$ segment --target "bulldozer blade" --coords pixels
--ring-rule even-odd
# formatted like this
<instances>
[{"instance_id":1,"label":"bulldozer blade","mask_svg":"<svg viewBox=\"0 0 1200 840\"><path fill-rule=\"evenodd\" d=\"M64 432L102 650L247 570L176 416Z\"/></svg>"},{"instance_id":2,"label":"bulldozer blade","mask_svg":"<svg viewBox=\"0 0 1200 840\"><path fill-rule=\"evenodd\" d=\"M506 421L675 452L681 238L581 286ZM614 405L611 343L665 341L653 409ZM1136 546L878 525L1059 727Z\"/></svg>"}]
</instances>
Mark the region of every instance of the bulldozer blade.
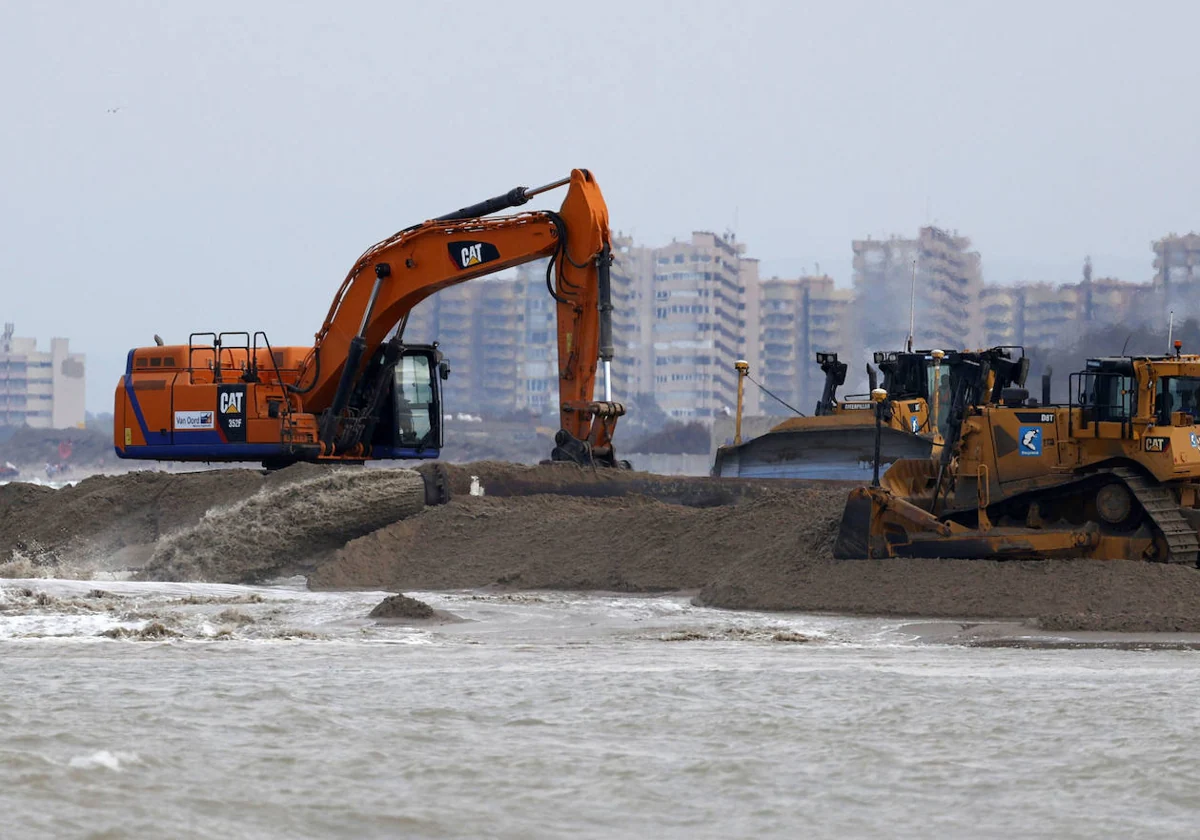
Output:
<instances>
[{"instance_id":1,"label":"bulldozer blade","mask_svg":"<svg viewBox=\"0 0 1200 840\"><path fill-rule=\"evenodd\" d=\"M860 481L870 478L874 459L875 429L873 424L839 428L831 423L832 417L802 418L813 421L812 428L792 428L769 432L737 446L724 446L717 451L712 475L724 477L824 479ZM930 459L932 450L931 440L891 428L883 428L881 436L881 470L901 458Z\"/></svg>"},{"instance_id":2,"label":"bulldozer blade","mask_svg":"<svg viewBox=\"0 0 1200 840\"><path fill-rule=\"evenodd\" d=\"M1095 522L1075 528L1049 528L997 527L974 529L940 520L925 510L883 488L863 487L850 491L832 554L837 559L925 558L938 559L1041 559L1055 557L1091 557L1097 559L1119 559L1141 556L1150 547L1150 539L1139 535L1103 535Z\"/></svg>"},{"instance_id":3,"label":"bulldozer blade","mask_svg":"<svg viewBox=\"0 0 1200 840\"><path fill-rule=\"evenodd\" d=\"M895 544L907 544L922 537L944 539L954 534L954 527L883 487L858 487L851 491L847 500L833 553L836 559L860 559L898 556Z\"/></svg>"},{"instance_id":4,"label":"bulldozer blade","mask_svg":"<svg viewBox=\"0 0 1200 840\"><path fill-rule=\"evenodd\" d=\"M871 521L874 503L870 495L860 488L851 492L845 506L837 538L832 551L834 559L866 559L870 557L870 545Z\"/></svg>"},{"instance_id":5,"label":"bulldozer blade","mask_svg":"<svg viewBox=\"0 0 1200 840\"><path fill-rule=\"evenodd\" d=\"M986 531L966 530L947 536L928 534L909 534L907 539L887 540L884 556L912 558L1000 560L1031 560L1059 558L1125 559L1135 557L1142 542L1126 537L1103 537L1094 522L1076 529L1051 529L997 528Z\"/></svg>"}]
</instances>

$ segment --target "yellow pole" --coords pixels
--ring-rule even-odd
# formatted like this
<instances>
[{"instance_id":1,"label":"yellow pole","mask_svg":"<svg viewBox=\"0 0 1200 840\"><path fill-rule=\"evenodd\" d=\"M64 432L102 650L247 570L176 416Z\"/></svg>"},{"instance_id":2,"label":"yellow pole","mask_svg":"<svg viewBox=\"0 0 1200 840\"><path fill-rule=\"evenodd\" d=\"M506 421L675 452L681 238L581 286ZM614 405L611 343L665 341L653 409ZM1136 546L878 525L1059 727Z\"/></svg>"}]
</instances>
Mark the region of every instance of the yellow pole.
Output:
<instances>
[{"instance_id":1,"label":"yellow pole","mask_svg":"<svg viewBox=\"0 0 1200 840\"><path fill-rule=\"evenodd\" d=\"M938 422L940 415L940 398L941 376L940 374L941 364L946 352L939 349L935 349L930 352L933 358L934 372L932 402L932 411L929 425L933 434L938 434L939 427Z\"/></svg>"},{"instance_id":2,"label":"yellow pole","mask_svg":"<svg viewBox=\"0 0 1200 840\"><path fill-rule=\"evenodd\" d=\"M870 397L874 404L875 422L875 438L873 468L873 478L872 487L880 487L881 436L883 405L887 398L887 391L881 388L871 390Z\"/></svg>"},{"instance_id":3,"label":"yellow pole","mask_svg":"<svg viewBox=\"0 0 1200 840\"><path fill-rule=\"evenodd\" d=\"M735 362L735 369L738 375L737 394L737 401L735 425L735 434L734 445L740 445L742 441L741 433L744 399L744 380L749 371L749 364L744 360L739 360Z\"/></svg>"}]
</instances>

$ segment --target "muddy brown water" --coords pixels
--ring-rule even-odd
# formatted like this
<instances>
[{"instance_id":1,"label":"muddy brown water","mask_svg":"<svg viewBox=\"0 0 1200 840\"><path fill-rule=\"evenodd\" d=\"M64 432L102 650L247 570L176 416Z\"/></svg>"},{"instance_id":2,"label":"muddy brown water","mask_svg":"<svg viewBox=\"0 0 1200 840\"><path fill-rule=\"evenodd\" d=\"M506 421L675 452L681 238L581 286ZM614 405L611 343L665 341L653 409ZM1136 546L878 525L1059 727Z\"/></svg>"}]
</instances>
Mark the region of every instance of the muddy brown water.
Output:
<instances>
[{"instance_id":1,"label":"muddy brown water","mask_svg":"<svg viewBox=\"0 0 1200 840\"><path fill-rule=\"evenodd\" d=\"M279 552L281 532L305 535L300 548L320 545L320 557L304 570L313 589L568 589L637 592L692 591L699 603L716 607L877 615L1037 619L1049 630L1200 631L1200 571L1138 562L1061 561L1005 562L946 560L835 561L830 554L847 488L835 483L718 481L587 470L561 466L527 467L489 463L449 467L454 502L409 516L396 510L392 494L365 492L363 487L385 488L391 470L358 470L358 484L330 488L317 509L341 511L360 525L334 532L284 488L323 474L322 468L304 466L267 475L248 469L185 474L140 473L87 479L75 487L53 490L16 484L0 486L0 564L0 574L41 575L147 567L156 576L244 583L288 568ZM279 505L245 504L262 493L281 492ZM482 497L468 495L473 475L485 491ZM237 509L236 515L205 516L215 508Z\"/></svg>"}]
</instances>

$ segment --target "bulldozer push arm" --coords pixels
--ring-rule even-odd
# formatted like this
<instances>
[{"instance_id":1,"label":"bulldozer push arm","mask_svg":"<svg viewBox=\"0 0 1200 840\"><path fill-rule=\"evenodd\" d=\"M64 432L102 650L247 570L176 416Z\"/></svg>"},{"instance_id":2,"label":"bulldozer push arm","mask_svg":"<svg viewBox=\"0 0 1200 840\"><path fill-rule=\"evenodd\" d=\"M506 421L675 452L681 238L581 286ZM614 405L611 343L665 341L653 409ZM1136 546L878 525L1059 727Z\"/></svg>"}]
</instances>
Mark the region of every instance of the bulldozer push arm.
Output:
<instances>
[{"instance_id":1,"label":"bulldozer push arm","mask_svg":"<svg viewBox=\"0 0 1200 840\"><path fill-rule=\"evenodd\" d=\"M611 257L607 207L595 179L587 170L575 169L569 177L536 189L521 188L400 231L364 251L342 282L311 347L271 347L262 333L193 334L188 345L142 348L132 351L116 396L116 449L120 457L217 461L259 460L279 464L302 460L362 461L375 458L436 458L441 437L440 380L449 374L436 347L403 342L403 326L414 307L436 291L542 258L548 258L547 287L556 304L561 425L552 459L617 466L611 439L624 407L612 401L607 374L612 354L610 269ZM569 188L559 211L530 211L504 216L487 215L524 204L537 194L562 186ZM605 363L605 400L594 399L598 359ZM417 380L405 380L406 372L420 371ZM416 399L422 410L404 413ZM211 336L209 343L196 343L197 336Z\"/></svg>"}]
</instances>

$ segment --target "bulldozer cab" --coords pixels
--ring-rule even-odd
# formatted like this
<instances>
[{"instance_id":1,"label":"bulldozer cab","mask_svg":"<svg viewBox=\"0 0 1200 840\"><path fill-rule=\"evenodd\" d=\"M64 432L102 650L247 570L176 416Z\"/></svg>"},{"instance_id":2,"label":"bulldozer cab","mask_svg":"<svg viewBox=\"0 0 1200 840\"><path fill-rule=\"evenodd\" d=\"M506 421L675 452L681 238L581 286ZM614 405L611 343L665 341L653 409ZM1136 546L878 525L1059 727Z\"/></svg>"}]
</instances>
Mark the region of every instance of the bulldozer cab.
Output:
<instances>
[{"instance_id":1,"label":"bulldozer cab","mask_svg":"<svg viewBox=\"0 0 1200 840\"><path fill-rule=\"evenodd\" d=\"M935 433L943 439L949 439L952 424L960 422L967 406L1028 399L1028 393L1021 393L1030 367L1022 346L998 346L986 350L945 353L942 364L936 363L933 350L875 353L875 361L884 376L883 386L892 401L902 403L910 401L922 400L932 422L921 429L922 433ZM957 419L951 418L956 399L960 405Z\"/></svg>"},{"instance_id":2,"label":"bulldozer cab","mask_svg":"<svg viewBox=\"0 0 1200 840\"><path fill-rule=\"evenodd\" d=\"M1029 362L1021 347L995 347L987 350L956 352L947 355L946 362L949 372L947 387L950 398L944 401L948 408L942 429L945 445L941 456L943 467L948 464L957 443L962 436L963 426L969 415L982 406L1003 404L1022 405L1028 400L1028 392L1023 389L1029 370Z\"/></svg>"},{"instance_id":3,"label":"bulldozer cab","mask_svg":"<svg viewBox=\"0 0 1200 840\"><path fill-rule=\"evenodd\" d=\"M1200 376L1178 375L1161 377L1157 379L1155 390L1155 423L1162 426L1181 425L1195 425L1200 416Z\"/></svg>"},{"instance_id":4,"label":"bulldozer cab","mask_svg":"<svg viewBox=\"0 0 1200 840\"><path fill-rule=\"evenodd\" d=\"M931 351L917 351L907 352L890 351L874 353L874 360L883 376L882 386L892 399L929 399L934 382Z\"/></svg>"},{"instance_id":5,"label":"bulldozer cab","mask_svg":"<svg viewBox=\"0 0 1200 840\"><path fill-rule=\"evenodd\" d=\"M838 353L827 353L817 352L816 360L825 377L822 395L814 412L814 416L824 416L834 414L837 407L836 390L844 384L848 369L847 364L838 360Z\"/></svg>"},{"instance_id":6,"label":"bulldozer cab","mask_svg":"<svg viewBox=\"0 0 1200 840\"><path fill-rule=\"evenodd\" d=\"M1022 402L1028 399L1028 393L1024 389L1030 364L1024 353L1024 348L1019 346L998 346L986 350L954 352L947 355L945 364L949 369L948 383L952 397L951 404L961 408L993 404Z\"/></svg>"},{"instance_id":7,"label":"bulldozer cab","mask_svg":"<svg viewBox=\"0 0 1200 840\"><path fill-rule=\"evenodd\" d=\"M1170 355L1158 356L1093 358L1087 361L1085 370L1071 376L1072 435L1082 440L1094 439L1141 442L1143 452L1160 452L1170 450L1176 431L1183 432L1188 448L1200 452L1200 441L1193 429L1200 420L1200 356Z\"/></svg>"},{"instance_id":8,"label":"bulldozer cab","mask_svg":"<svg viewBox=\"0 0 1200 840\"><path fill-rule=\"evenodd\" d=\"M873 359L883 376L883 388L889 393L885 420L891 428L913 434L934 435L935 429L931 421L929 397L936 384L932 351L889 351L875 353ZM870 393L846 395L840 402L836 396L837 388L844 384L847 371L846 363L839 361L836 353L816 353L816 359L825 376L824 390L815 410L815 416L824 416L872 411L874 406ZM876 371L868 364L869 389L874 390L878 384Z\"/></svg>"},{"instance_id":9,"label":"bulldozer cab","mask_svg":"<svg viewBox=\"0 0 1200 840\"><path fill-rule=\"evenodd\" d=\"M939 367L935 365L932 351L876 351L873 358L883 376L882 387L888 394L891 411L896 417L896 426L912 433L941 438L941 431L933 414L934 396L937 392L940 376Z\"/></svg>"},{"instance_id":10,"label":"bulldozer cab","mask_svg":"<svg viewBox=\"0 0 1200 840\"><path fill-rule=\"evenodd\" d=\"M1110 439L1124 439L1132 437L1133 418L1138 409L1137 402L1138 391L1133 360L1128 358L1112 359L1089 359L1085 370L1073 375L1073 402L1078 411L1079 422L1078 433L1082 436ZM1160 404L1165 406L1171 402L1170 395L1165 395Z\"/></svg>"}]
</instances>

